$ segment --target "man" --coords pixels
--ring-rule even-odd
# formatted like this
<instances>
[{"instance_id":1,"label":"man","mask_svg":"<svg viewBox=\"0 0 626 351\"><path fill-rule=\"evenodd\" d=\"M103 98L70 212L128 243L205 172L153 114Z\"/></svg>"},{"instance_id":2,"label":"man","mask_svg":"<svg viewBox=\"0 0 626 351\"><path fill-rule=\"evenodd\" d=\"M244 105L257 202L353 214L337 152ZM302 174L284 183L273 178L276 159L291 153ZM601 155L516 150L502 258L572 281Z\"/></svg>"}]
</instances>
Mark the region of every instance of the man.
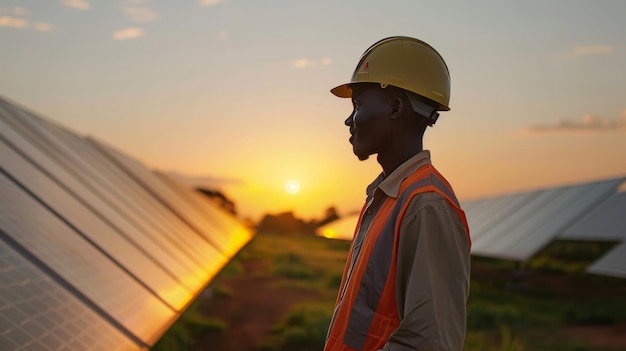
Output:
<instances>
[{"instance_id":1,"label":"man","mask_svg":"<svg viewBox=\"0 0 626 351\"><path fill-rule=\"evenodd\" d=\"M407 37L390 37L375 43L362 56L349 83L330 90L337 97L351 98L354 110L345 122L350 129L353 152L361 161L376 153L383 172L367 187L367 198L359 219L348 257L324 351L350 351L463 350L466 324L466 303L469 291L470 259L469 229L464 214L449 184L431 164L429 151L423 150L422 137L427 127L435 124L439 111L449 111L450 81L447 65L437 51L422 41Z\"/></svg>"}]
</instances>

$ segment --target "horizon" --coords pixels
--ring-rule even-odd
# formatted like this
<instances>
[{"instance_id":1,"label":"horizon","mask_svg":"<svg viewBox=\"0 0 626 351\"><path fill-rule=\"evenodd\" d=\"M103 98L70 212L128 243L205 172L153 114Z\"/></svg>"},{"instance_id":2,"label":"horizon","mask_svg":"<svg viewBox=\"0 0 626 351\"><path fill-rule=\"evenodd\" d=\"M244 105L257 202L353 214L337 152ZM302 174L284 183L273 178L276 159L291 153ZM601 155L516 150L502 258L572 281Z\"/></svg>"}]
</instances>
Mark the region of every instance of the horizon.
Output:
<instances>
[{"instance_id":1,"label":"horizon","mask_svg":"<svg viewBox=\"0 0 626 351\"><path fill-rule=\"evenodd\" d=\"M460 2L365 1L298 3L281 0L260 3L248 0L164 2L155 0L125 0L107 4L83 0L65 0L41 3L34 0L0 0L0 39L6 48L0 67L0 96L80 134L94 136L154 169L217 182L228 197L234 200L242 217L260 219L261 214L291 211L300 218L317 218L333 205L341 215L361 208L366 186L381 172L375 158L360 163L352 153L344 121L351 111L350 101L332 96L329 89L348 80L361 53L373 43L390 35L409 35L425 41L441 53L452 73L451 111L442 114L436 126L425 133L424 148L431 150L433 163L451 183L461 201L528 190L622 176L626 174L626 105L622 96L626 88L626 26L619 15L626 11L626 2L555 1L502 4L488 1Z\"/></svg>"}]
</instances>

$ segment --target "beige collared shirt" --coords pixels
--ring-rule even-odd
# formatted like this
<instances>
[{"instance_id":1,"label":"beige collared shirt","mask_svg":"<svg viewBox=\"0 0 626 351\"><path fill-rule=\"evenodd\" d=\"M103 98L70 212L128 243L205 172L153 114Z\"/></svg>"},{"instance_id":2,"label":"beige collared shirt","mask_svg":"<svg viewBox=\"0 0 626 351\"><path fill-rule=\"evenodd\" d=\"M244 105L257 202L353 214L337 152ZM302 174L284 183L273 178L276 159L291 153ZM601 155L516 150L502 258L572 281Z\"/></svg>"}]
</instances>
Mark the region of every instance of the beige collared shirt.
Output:
<instances>
[{"instance_id":1,"label":"beige collared shirt","mask_svg":"<svg viewBox=\"0 0 626 351\"><path fill-rule=\"evenodd\" d=\"M433 350L463 350L466 325L466 304L469 292L470 260L470 249L464 224L450 203L438 193L430 192L417 195L411 200L400 227L396 274L396 300L401 321L399 328L392 334L382 351ZM354 257L358 256L364 238L378 209L386 197L398 197L401 182L422 166L430 163L430 151L422 151L401 165L388 176L380 175L367 187L367 207L353 245ZM350 271L355 263L352 261Z\"/></svg>"}]
</instances>

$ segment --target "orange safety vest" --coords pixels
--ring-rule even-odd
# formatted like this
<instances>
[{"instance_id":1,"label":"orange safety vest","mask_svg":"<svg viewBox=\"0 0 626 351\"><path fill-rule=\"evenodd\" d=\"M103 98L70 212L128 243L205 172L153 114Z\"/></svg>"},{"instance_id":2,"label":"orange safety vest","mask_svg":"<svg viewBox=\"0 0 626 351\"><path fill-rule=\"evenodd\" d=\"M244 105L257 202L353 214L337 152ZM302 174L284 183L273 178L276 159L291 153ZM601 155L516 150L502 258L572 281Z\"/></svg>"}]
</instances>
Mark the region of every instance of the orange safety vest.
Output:
<instances>
[{"instance_id":1,"label":"orange safety vest","mask_svg":"<svg viewBox=\"0 0 626 351\"><path fill-rule=\"evenodd\" d=\"M353 250L351 249L343 276L335 310L324 351L372 351L381 349L400 323L395 294L396 282L396 261L400 224L412 198L420 193L433 192L441 194L452 204L465 226L469 241L469 229L464 212L461 208L450 185L432 165L428 164L421 167L402 182L398 198L388 197L383 203L376 215L363 241L361 251L348 279L349 266L352 261ZM366 206L364 206L359 219L356 232L361 224Z\"/></svg>"}]
</instances>

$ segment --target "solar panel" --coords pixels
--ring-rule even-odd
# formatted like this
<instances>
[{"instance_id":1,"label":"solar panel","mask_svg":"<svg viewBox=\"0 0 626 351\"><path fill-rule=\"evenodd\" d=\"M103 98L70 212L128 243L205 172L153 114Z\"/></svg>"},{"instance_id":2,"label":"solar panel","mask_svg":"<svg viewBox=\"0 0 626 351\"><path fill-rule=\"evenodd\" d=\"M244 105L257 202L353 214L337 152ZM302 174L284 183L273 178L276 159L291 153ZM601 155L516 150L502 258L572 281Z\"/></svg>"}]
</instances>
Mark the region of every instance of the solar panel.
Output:
<instances>
[{"instance_id":1,"label":"solar panel","mask_svg":"<svg viewBox=\"0 0 626 351\"><path fill-rule=\"evenodd\" d=\"M83 138L55 123L41 118L0 98L0 242L0 350L145 350L154 343L233 255L252 237L252 232L238 220L191 190L157 175L138 162L109 146L104 153L100 142Z\"/></svg>"},{"instance_id":2,"label":"solar panel","mask_svg":"<svg viewBox=\"0 0 626 351\"><path fill-rule=\"evenodd\" d=\"M528 201L538 194L538 192L525 193L508 195L482 200L480 204L474 206L465 212L470 230L470 234L473 243L472 250L481 247L479 239L491 228L512 215L515 211L521 207Z\"/></svg>"},{"instance_id":3,"label":"solar panel","mask_svg":"<svg viewBox=\"0 0 626 351\"><path fill-rule=\"evenodd\" d=\"M577 240L600 241L626 240L626 192L614 194L609 198L591 211L564 232L559 238L569 240Z\"/></svg>"},{"instance_id":4,"label":"solar panel","mask_svg":"<svg viewBox=\"0 0 626 351\"><path fill-rule=\"evenodd\" d=\"M615 247L591 265L587 270L587 272L597 274L617 277L626 278L626 242L620 245Z\"/></svg>"}]
</instances>

